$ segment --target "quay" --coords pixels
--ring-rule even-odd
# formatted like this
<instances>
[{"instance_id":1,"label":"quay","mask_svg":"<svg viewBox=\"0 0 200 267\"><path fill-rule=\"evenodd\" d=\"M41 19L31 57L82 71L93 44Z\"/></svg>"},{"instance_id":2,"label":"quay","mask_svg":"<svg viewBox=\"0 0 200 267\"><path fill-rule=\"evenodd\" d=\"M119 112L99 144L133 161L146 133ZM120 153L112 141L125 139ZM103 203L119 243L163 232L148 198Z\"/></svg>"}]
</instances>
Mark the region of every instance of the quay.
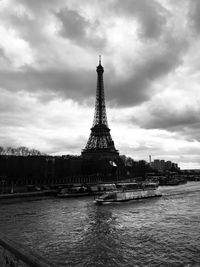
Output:
<instances>
[{"instance_id":1,"label":"quay","mask_svg":"<svg viewBox=\"0 0 200 267\"><path fill-rule=\"evenodd\" d=\"M54 267L45 259L44 259L39 255L29 249L25 248L24 246L20 244L10 240L4 235L0 234L0 266L3 267Z\"/></svg>"},{"instance_id":2,"label":"quay","mask_svg":"<svg viewBox=\"0 0 200 267\"><path fill-rule=\"evenodd\" d=\"M57 194L57 190L45 190L41 191L25 192L8 193L6 194L0 194L0 200L5 199L20 198L37 197L41 197L46 196L55 195Z\"/></svg>"}]
</instances>

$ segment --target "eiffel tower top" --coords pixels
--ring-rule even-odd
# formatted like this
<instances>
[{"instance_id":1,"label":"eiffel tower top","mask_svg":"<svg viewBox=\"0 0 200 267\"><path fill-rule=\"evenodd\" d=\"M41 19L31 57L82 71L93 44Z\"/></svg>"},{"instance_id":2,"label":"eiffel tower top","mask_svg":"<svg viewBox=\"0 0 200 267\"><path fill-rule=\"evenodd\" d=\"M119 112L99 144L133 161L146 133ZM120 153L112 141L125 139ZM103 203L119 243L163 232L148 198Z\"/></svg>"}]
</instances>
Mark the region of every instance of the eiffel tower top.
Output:
<instances>
[{"instance_id":1,"label":"eiffel tower top","mask_svg":"<svg viewBox=\"0 0 200 267\"><path fill-rule=\"evenodd\" d=\"M99 55L99 65L97 67L97 73L99 71L100 73L100 71L104 72L104 69L101 64L101 55Z\"/></svg>"},{"instance_id":2,"label":"eiffel tower top","mask_svg":"<svg viewBox=\"0 0 200 267\"><path fill-rule=\"evenodd\" d=\"M110 130L108 126L106 111L105 99L104 94L104 88L103 75L104 69L102 65L101 64L101 56L99 56L99 64L96 69L97 73L97 83L96 94L95 111L93 123L91 130L91 133L85 148L82 152L82 155L86 157L90 157L96 156L114 158L118 156L119 154L117 150L115 149L114 142L110 134Z\"/></svg>"}]
</instances>

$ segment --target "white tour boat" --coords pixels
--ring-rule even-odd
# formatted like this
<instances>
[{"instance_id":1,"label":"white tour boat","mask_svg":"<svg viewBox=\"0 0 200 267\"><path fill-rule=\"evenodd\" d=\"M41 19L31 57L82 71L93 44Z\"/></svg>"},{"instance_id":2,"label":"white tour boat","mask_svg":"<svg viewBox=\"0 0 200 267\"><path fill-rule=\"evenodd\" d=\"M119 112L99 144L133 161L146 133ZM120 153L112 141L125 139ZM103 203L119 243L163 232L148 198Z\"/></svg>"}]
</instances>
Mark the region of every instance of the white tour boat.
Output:
<instances>
[{"instance_id":1,"label":"white tour boat","mask_svg":"<svg viewBox=\"0 0 200 267\"><path fill-rule=\"evenodd\" d=\"M120 183L116 185L116 190L111 191L107 192L104 194L95 199L95 202L98 204L110 203L117 202L121 202L133 200L149 198L158 197L162 196L158 188L158 184L156 183Z\"/></svg>"}]
</instances>

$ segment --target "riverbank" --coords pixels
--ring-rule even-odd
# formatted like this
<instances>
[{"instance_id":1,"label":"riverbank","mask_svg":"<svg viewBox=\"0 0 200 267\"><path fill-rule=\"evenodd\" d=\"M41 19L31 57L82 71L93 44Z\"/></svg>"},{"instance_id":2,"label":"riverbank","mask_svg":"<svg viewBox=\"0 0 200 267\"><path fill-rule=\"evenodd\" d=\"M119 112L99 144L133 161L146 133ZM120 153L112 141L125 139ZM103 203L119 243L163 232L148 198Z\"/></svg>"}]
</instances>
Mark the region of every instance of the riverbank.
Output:
<instances>
[{"instance_id":1,"label":"riverbank","mask_svg":"<svg viewBox=\"0 0 200 267\"><path fill-rule=\"evenodd\" d=\"M38 197L49 196L53 196L57 194L57 190L44 190L42 191L37 191L29 192L17 193L1 194L0 195L0 200L3 199L21 198L32 197Z\"/></svg>"}]
</instances>

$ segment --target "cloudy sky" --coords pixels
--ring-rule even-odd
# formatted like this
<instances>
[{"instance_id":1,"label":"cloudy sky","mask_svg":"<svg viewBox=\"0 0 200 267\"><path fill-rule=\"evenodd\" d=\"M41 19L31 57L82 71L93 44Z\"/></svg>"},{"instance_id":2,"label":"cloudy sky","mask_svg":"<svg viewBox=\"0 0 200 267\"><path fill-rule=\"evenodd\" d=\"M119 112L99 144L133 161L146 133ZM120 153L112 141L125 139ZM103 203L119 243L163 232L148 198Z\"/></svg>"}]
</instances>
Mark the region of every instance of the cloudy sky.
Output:
<instances>
[{"instance_id":1,"label":"cloudy sky","mask_svg":"<svg viewBox=\"0 0 200 267\"><path fill-rule=\"evenodd\" d=\"M200 13L200 0L194 0L77 0L42 0L38 1L22 0L0 0L0 146L28 146L53 155L68 154L80 154L88 139L93 120L96 84L96 67L98 63L98 55L102 54L102 63L104 67L104 78L108 120L111 134L117 148L120 152L137 160L142 159L148 160L148 155L152 155L152 159L164 159L176 162L183 168L200 168Z\"/></svg>"}]
</instances>

